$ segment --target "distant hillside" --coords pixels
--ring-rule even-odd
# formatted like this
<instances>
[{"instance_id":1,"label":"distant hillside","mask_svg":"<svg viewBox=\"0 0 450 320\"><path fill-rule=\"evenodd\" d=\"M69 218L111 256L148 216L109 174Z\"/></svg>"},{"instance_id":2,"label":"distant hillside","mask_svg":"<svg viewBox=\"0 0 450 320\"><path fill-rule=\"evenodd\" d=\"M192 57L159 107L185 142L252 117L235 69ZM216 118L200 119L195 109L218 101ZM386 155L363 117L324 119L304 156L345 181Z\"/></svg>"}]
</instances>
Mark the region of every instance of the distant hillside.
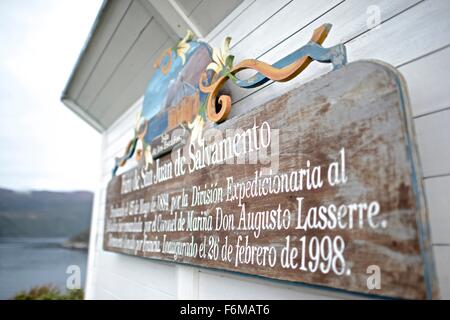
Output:
<instances>
[{"instance_id":1,"label":"distant hillside","mask_svg":"<svg viewBox=\"0 0 450 320\"><path fill-rule=\"evenodd\" d=\"M0 188L0 237L13 237L17 236L32 237L70 237L80 233L89 228L93 197L93 193L85 191L69 192L34 191L30 192L18 192Z\"/></svg>"}]
</instances>

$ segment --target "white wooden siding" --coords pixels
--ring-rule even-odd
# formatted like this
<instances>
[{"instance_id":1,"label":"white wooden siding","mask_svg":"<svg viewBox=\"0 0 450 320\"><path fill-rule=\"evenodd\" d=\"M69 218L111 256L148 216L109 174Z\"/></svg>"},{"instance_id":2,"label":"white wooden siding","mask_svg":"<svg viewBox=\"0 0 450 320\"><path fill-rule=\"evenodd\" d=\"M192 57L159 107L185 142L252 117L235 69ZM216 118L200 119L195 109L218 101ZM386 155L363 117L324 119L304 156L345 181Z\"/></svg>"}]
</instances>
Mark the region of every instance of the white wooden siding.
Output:
<instances>
[{"instance_id":1,"label":"white wooden siding","mask_svg":"<svg viewBox=\"0 0 450 320\"><path fill-rule=\"evenodd\" d=\"M182 10L189 20L195 25L202 35L206 34L215 27L218 21L222 21L242 0L211 1L203 0L177 0L175 1L182 9Z\"/></svg>"},{"instance_id":2,"label":"white wooden siding","mask_svg":"<svg viewBox=\"0 0 450 320\"><path fill-rule=\"evenodd\" d=\"M343 41L347 45L349 61L364 59L379 59L398 67L404 76L408 85L429 212L433 245L439 284L442 298L450 298L450 203L450 92L448 88L450 69L450 38L444 31L450 29L450 0L380 0L376 1L360 0L317 0L299 1L277 0L246 0L209 34L205 39L214 46L219 46L224 36L232 36L232 53L236 55L236 61L245 58L257 58L272 63L308 41L314 29L323 23L333 23L333 28L324 45L329 47ZM87 298L162 298L191 298L210 299L225 298L240 299L247 298L302 299L355 297L344 293L321 290L305 286L297 286L228 273L164 263L102 251L105 190L116 156L122 154L127 141L132 137L136 114L142 104L140 99L104 134L101 187L96 196L93 211L91 249L89 255ZM242 113L295 87L329 71L331 67L314 62L305 72L289 83L268 83L263 88L245 90L230 86L233 102L232 116ZM368 5L378 5L381 11L381 25L369 31L366 23L369 16L367 11ZM192 5L199 4L192 0Z\"/></svg>"}]
</instances>

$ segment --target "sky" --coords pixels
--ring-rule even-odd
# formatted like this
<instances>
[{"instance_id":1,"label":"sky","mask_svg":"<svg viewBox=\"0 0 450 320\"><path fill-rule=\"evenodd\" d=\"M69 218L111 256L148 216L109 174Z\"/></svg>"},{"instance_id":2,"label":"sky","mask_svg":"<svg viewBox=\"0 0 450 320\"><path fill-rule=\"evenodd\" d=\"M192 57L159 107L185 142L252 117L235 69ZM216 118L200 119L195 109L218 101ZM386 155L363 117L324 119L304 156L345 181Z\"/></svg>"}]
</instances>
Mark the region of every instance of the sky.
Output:
<instances>
[{"instance_id":1,"label":"sky","mask_svg":"<svg viewBox=\"0 0 450 320\"><path fill-rule=\"evenodd\" d=\"M23 191L32 190L96 190L100 177L100 165L101 135L78 117L60 102L60 97L89 33L102 2L98 0L0 0L0 187Z\"/></svg>"}]
</instances>

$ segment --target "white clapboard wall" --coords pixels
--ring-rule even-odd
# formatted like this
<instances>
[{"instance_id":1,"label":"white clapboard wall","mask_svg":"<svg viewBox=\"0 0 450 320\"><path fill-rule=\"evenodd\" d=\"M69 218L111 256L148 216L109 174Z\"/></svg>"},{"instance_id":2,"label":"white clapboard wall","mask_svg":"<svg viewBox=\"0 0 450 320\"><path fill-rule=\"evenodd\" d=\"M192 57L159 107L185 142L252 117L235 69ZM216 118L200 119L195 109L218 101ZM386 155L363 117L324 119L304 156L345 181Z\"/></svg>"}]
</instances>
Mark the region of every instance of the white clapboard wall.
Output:
<instances>
[{"instance_id":1,"label":"white clapboard wall","mask_svg":"<svg viewBox=\"0 0 450 320\"><path fill-rule=\"evenodd\" d=\"M213 47L220 46L224 36L232 36L232 52L236 57L237 62L245 58L256 58L272 63L306 43L316 27L324 23L333 23L333 28L323 46L331 46L341 42L346 44L349 62L362 59L378 59L391 64L399 69L406 79L409 90L430 218L434 254L442 298L450 298L450 91L448 84L450 72L450 38L446 30L450 30L450 0L293 0L246 0L238 7L205 38ZM359 297L342 292L280 282L156 261L103 251L102 247L104 219L105 189L111 175L115 157L122 154L127 143L133 135L136 114L141 107L142 97L103 135L101 188L96 194L93 211L91 244L89 256L86 294L88 298L103 299L129 299L133 298L154 299L186 298L191 299L322 299L342 299ZM268 83L262 89L246 90L231 87L233 102L232 116L246 111L322 74L330 71L330 67L313 62L308 69L293 81L286 83ZM380 13L381 25L371 29L367 26L378 8Z\"/></svg>"}]
</instances>

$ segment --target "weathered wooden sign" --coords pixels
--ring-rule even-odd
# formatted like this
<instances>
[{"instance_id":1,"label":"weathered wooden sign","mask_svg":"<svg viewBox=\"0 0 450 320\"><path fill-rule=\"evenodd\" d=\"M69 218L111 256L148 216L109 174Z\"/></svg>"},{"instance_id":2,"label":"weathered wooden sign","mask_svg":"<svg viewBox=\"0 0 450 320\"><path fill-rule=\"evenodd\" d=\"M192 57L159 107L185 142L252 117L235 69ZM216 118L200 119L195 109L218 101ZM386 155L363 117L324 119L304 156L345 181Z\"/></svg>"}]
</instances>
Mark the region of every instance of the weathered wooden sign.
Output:
<instances>
[{"instance_id":1,"label":"weathered wooden sign","mask_svg":"<svg viewBox=\"0 0 450 320\"><path fill-rule=\"evenodd\" d=\"M361 61L346 65L247 112L230 118L219 124L209 121L197 131L182 127L169 130L155 140L157 145L148 144L150 150L157 148L163 139L170 152L154 154L135 168L112 178L107 189L104 249L144 257L236 272L270 278L382 296L406 298L433 298L438 294L428 233L427 216L405 86L400 75L391 67L373 61Z\"/></svg>"}]
</instances>

